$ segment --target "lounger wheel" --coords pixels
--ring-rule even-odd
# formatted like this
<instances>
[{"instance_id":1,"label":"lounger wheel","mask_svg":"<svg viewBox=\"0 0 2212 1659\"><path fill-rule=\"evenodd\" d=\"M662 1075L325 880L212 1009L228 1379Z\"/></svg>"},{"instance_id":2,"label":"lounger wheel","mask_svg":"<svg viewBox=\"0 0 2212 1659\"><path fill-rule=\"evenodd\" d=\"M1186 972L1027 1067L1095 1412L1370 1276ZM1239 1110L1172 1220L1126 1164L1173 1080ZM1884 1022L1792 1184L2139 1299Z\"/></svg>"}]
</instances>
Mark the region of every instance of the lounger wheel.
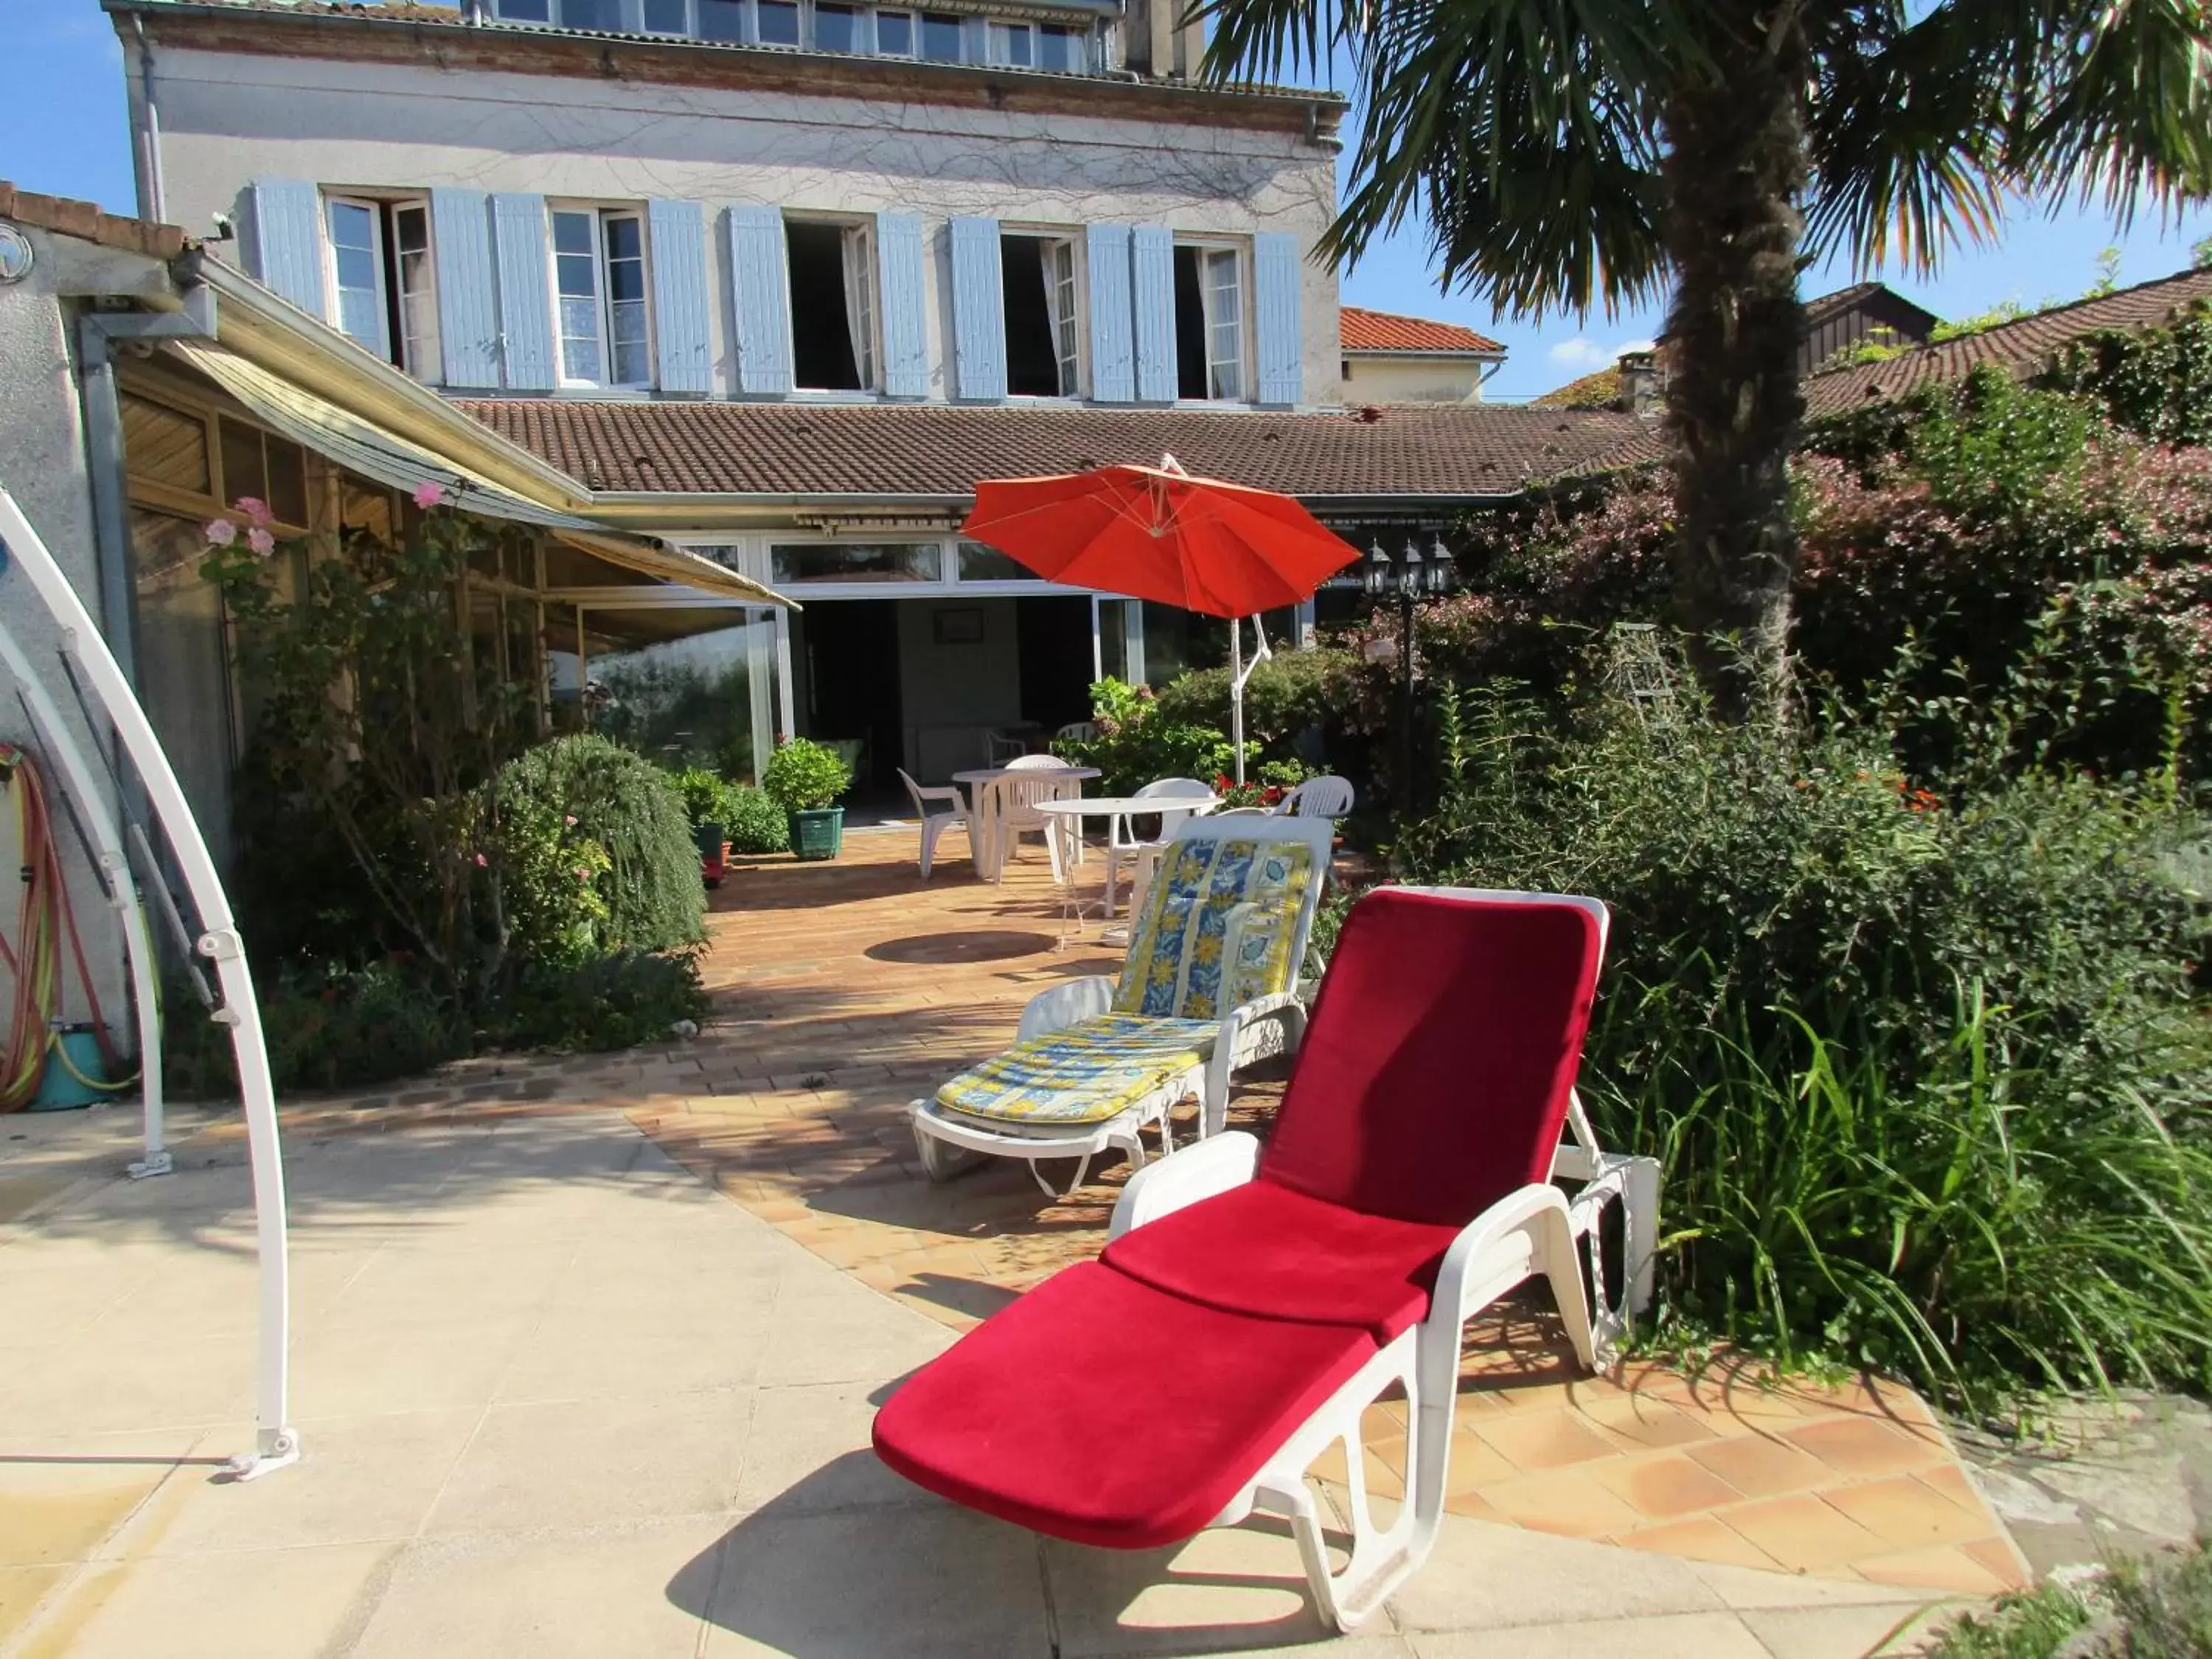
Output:
<instances>
[{"instance_id":1,"label":"lounger wheel","mask_svg":"<svg viewBox=\"0 0 2212 1659\"><path fill-rule=\"evenodd\" d=\"M962 1173L983 1163L985 1154L955 1146L929 1133L917 1123L912 1127L919 1159L928 1179L935 1184L945 1183Z\"/></svg>"}]
</instances>

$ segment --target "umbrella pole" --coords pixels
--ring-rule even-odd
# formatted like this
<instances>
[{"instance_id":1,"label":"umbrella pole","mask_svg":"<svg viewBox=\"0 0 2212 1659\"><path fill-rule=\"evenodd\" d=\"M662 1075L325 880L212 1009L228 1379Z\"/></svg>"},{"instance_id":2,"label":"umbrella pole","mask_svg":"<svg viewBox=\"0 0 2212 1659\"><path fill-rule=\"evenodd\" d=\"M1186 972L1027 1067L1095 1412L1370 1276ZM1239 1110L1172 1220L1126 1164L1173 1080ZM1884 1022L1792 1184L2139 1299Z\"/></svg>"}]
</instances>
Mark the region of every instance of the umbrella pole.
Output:
<instances>
[{"instance_id":1,"label":"umbrella pole","mask_svg":"<svg viewBox=\"0 0 2212 1659\"><path fill-rule=\"evenodd\" d=\"M1234 756L1234 781L1240 789L1245 782L1243 707L1244 684L1241 655L1241 617L1231 617L1231 700L1232 743Z\"/></svg>"}]
</instances>

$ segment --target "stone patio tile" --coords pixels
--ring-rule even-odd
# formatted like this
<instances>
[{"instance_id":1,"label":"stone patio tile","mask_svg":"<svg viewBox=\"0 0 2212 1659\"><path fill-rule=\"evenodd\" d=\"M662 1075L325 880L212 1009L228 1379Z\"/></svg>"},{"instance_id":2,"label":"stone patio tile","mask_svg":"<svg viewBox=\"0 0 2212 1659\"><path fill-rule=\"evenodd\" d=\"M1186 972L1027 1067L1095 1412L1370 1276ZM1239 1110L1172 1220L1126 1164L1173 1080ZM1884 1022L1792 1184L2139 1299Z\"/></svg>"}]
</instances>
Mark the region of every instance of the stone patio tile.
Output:
<instances>
[{"instance_id":1,"label":"stone patio tile","mask_svg":"<svg viewBox=\"0 0 2212 1659\"><path fill-rule=\"evenodd\" d=\"M1604 1539L1641 1524L1645 1517L1586 1472L1576 1469L1557 1469L1521 1476L1480 1488L1479 1495L1490 1505L1522 1527L1579 1539Z\"/></svg>"},{"instance_id":2,"label":"stone patio tile","mask_svg":"<svg viewBox=\"0 0 2212 1659\"><path fill-rule=\"evenodd\" d=\"M728 1511L738 1487L750 1436L752 1396L749 1389L683 1395L679 1410L667 1397L637 1397L500 1405L489 1408L428 1515L424 1530L439 1534L543 1527L570 1528Z\"/></svg>"},{"instance_id":3,"label":"stone patio tile","mask_svg":"<svg viewBox=\"0 0 2212 1659\"><path fill-rule=\"evenodd\" d=\"M1871 1583L1954 1595L1992 1595L2015 1586L2006 1578L1987 1567L1960 1548L1941 1546L1855 1560L1856 1572Z\"/></svg>"},{"instance_id":4,"label":"stone patio tile","mask_svg":"<svg viewBox=\"0 0 2212 1659\"><path fill-rule=\"evenodd\" d=\"M1830 1575L1756 1570L1729 1564L1700 1561L1688 1564L1689 1568L1718 1598L1720 1603L1740 1612L1873 1604L1894 1604L1911 1597L1901 1595L1896 1587L1872 1583L1852 1574Z\"/></svg>"},{"instance_id":5,"label":"stone patio tile","mask_svg":"<svg viewBox=\"0 0 2212 1659\"><path fill-rule=\"evenodd\" d=\"M843 1276L825 1272L786 1284L763 1331L763 1355L757 1379L763 1387L834 1382L867 1381L903 1375L942 1352L951 1340L943 1329L920 1315Z\"/></svg>"},{"instance_id":6,"label":"stone patio tile","mask_svg":"<svg viewBox=\"0 0 2212 1659\"><path fill-rule=\"evenodd\" d=\"M1613 1449L1601 1437L1565 1412L1516 1413L1508 1416L1480 1418L1473 1423L1474 1433L1516 1468L1525 1472L1547 1470L1610 1456Z\"/></svg>"},{"instance_id":7,"label":"stone patio tile","mask_svg":"<svg viewBox=\"0 0 2212 1659\"><path fill-rule=\"evenodd\" d=\"M291 1382L295 1400L313 1402L317 1413L345 1417L481 1407L489 1401L521 1340L537 1326L535 1315L470 1324L447 1322L395 1328L362 1322L311 1327L296 1334ZM249 1362L234 1340L231 1352L241 1368Z\"/></svg>"},{"instance_id":8,"label":"stone patio tile","mask_svg":"<svg viewBox=\"0 0 2212 1659\"><path fill-rule=\"evenodd\" d=\"M1043 1557L1062 1653L1066 1656L1176 1655L1322 1644L1334 1632L1314 1608L1297 1545L1285 1527L1261 1520L1237 1527L1212 1528L1182 1544L1158 1550L1127 1552L1090 1548L1054 1540L1043 1540ZM1387 1618L1371 1621L1388 1629Z\"/></svg>"},{"instance_id":9,"label":"stone patio tile","mask_svg":"<svg viewBox=\"0 0 2212 1659\"><path fill-rule=\"evenodd\" d=\"M736 1507L748 1512L775 1505L781 1514L814 1513L872 1504L933 1504L939 1502L890 1470L872 1452L870 1437L875 1411L888 1390L855 1382L763 1389L755 1393L749 1447L733 1501Z\"/></svg>"},{"instance_id":10,"label":"stone patio tile","mask_svg":"<svg viewBox=\"0 0 2212 1659\"><path fill-rule=\"evenodd\" d=\"M1816 1456L1831 1468L1851 1475L1891 1474L1924 1467L1942 1458L1942 1453L1919 1437L1874 1418L1839 1417L1823 1421L1803 1423L1784 1431L1782 1437L1790 1443Z\"/></svg>"},{"instance_id":11,"label":"stone patio tile","mask_svg":"<svg viewBox=\"0 0 2212 1659\"><path fill-rule=\"evenodd\" d=\"M431 1659L432 1655L478 1659L690 1659L703 1638L703 1613L672 1601L668 1586L697 1559L718 1551L728 1522L714 1516L577 1530L439 1537L413 1544L399 1557L391 1581L349 1659Z\"/></svg>"},{"instance_id":12,"label":"stone patio tile","mask_svg":"<svg viewBox=\"0 0 2212 1659\"><path fill-rule=\"evenodd\" d=\"M1770 1572L1778 1571L1779 1564L1714 1516L1703 1515L1616 1534L1613 1541L1626 1547Z\"/></svg>"},{"instance_id":13,"label":"stone patio tile","mask_svg":"<svg viewBox=\"0 0 2212 1659\"><path fill-rule=\"evenodd\" d=\"M679 1606L690 1607L702 1585L708 1628L702 1659L730 1659L738 1655L798 1656L802 1659L859 1659L894 1651L902 1659L1047 1659L1052 1650L1037 1540L1024 1530L945 1505L849 1509L824 1514L780 1513L774 1508L738 1520L722 1542L712 1571L683 1574L670 1592Z\"/></svg>"},{"instance_id":14,"label":"stone patio tile","mask_svg":"<svg viewBox=\"0 0 2212 1659\"><path fill-rule=\"evenodd\" d=\"M549 1310L521 1337L493 1390L492 1399L501 1403L603 1399L622 1396L671 1397L699 1391L750 1387L757 1374L763 1349L759 1330L774 1305L777 1286L774 1278L737 1281L717 1297L698 1291L672 1300L650 1288L635 1305L567 1306Z\"/></svg>"},{"instance_id":15,"label":"stone patio tile","mask_svg":"<svg viewBox=\"0 0 2212 1659\"><path fill-rule=\"evenodd\" d=\"M1914 1548L1941 1544L1964 1543L1989 1534L1992 1526L1980 1509L1962 1507L1915 1477L1906 1475L1828 1489L1823 1494L1826 1501L1876 1536L1892 1549Z\"/></svg>"},{"instance_id":16,"label":"stone patio tile","mask_svg":"<svg viewBox=\"0 0 2212 1659\"><path fill-rule=\"evenodd\" d=\"M1468 1631L1417 1635L1411 1643L1419 1659L1522 1659L1539 1652L1549 1659L1613 1659L1632 1651L1640 1659L1772 1659L1771 1654L1736 1615L1726 1612L1574 1621L1504 1631Z\"/></svg>"},{"instance_id":17,"label":"stone patio tile","mask_svg":"<svg viewBox=\"0 0 2212 1659\"><path fill-rule=\"evenodd\" d=\"M234 1419L246 1404L251 1384L251 1358L234 1336L168 1339L139 1338L112 1325L102 1325L97 1338L54 1347L15 1350L0 1342L0 1431L11 1443L46 1443L59 1437L213 1425Z\"/></svg>"},{"instance_id":18,"label":"stone patio tile","mask_svg":"<svg viewBox=\"0 0 2212 1659\"><path fill-rule=\"evenodd\" d=\"M1586 1424L1596 1426L1608 1441L1633 1450L1656 1449L1686 1445L1716 1438L1718 1431L1708 1423L1650 1395L1623 1391L1611 1397L1577 1398L1576 1410Z\"/></svg>"},{"instance_id":19,"label":"stone patio tile","mask_svg":"<svg viewBox=\"0 0 2212 1659\"><path fill-rule=\"evenodd\" d=\"M1862 1659L1879 1650L1923 1613L1921 1604L1905 1602L1808 1608L1751 1611L1741 1615L1746 1626L1779 1659Z\"/></svg>"},{"instance_id":20,"label":"stone patio tile","mask_svg":"<svg viewBox=\"0 0 2212 1659\"><path fill-rule=\"evenodd\" d=\"M70 1575L73 1569L68 1565L0 1567L0 1647L4 1647L13 1636L28 1622L42 1601Z\"/></svg>"},{"instance_id":21,"label":"stone patio tile","mask_svg":"<svg viewBox=\"0 0 2212 1659\"><path fill-rule=\"evenodd\" d=\"M1779 1442L1754 1434L1739 1434L1684 1448L1684 1454L1747 1497L1762 1498L1805 1490L1832 1478L1828 1468L1815 1457Z\"/></svg>"},{"instance_id":22,"label":"stone patio tile","mask_svg":"<svg viewBox=\"0 0 2212 1659\"><path fill-rule=\"evenodd\" d=\"M0 1424L0 1568L70 1564L88 1555L177 1471L216 1440L209 1431L195 1427L163 1431L31 1437Z\"/></svg>"},{"instance_id":23,"label":"stone patio tile","mask_svg":"<svg viewBox=\"0 0 2212 1659\"><path fill-rule=\"evenodd\" d=\"M1881 1540L1815 1496L1796 1495L1768 1499L1729 1510L1724 1519L1765 1553L1792 1571L1806 1571L1855 1563L1881 1552Z\"/></svg>"},{"instance_id":24,"label":"stone patio tile","mask_svg":"<svg viewBox=\"0 0 2212 1659\"><path fill-rule=\"evenodd\" d=\"M1592 1468L1593 1478L1649 1521L1662 1521L1709 1510L1736 1500L1739 1495L1729 1485L1698 1464L1675 1452L1624 1460L1610 1458Z\"/></svg>"},{"instance_id":25,"label":"stone patio tile","mask_svg":"<svg viewBox=\"0 0 2212 1659\"><path fill-rule=\"evenodd\" d=\"M1639 1618L1723 1610L1728 1605L1694 1564L1677 1559L1448 1516L1430 1561L1391 1600L1401 1631L1500 1630L1588 1620ZM1532 1642L1523 1652L1540 1651Z\"/></svg>"},{"instance_id":26,"label":"stone patio tile","mask_svg":"<svg viewBox=\"0 0 2212 1659\"><path fill-rule=\"evenodd\" d=\"M50 1599L40 1628L69 1632L65 1651L70 1659L298 1659L301 1655L342 1650L362 1603L396 1551L390 1544L350 1544L222 1553L100 1564L86 1569Z\"/></svg>"},{"instance_id":27,"label":"stone patio tile","mask_svg":"<svg viewBox=\"0 0 2212 1659\"><path fill-rule=\"evenodd\" d=\"M444 1324L475 1326L533 1316L542 1310L576 1252L576 1234L557 1235L538 1243L480 1245L472 1229L468 1243L457 1238L422 1240L383 1249L351 1279L327 1309L326 1322L330 1327L427 1327Z\"/></svg>"}]
</instances>

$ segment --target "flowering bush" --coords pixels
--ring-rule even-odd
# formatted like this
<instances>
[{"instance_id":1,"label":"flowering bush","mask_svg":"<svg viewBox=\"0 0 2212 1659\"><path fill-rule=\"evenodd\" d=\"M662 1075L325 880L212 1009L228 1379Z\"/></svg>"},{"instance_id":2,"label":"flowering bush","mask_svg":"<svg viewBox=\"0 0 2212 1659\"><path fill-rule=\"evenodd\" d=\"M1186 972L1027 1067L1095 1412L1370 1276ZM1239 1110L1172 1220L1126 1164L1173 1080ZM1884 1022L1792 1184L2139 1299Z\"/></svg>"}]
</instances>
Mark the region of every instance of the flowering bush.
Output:
<instances>
[{"instance_id":1,"label":"flowering bush","mask_svg":"<svg viewBox=\"0 0 2212 1659\"><path fill-rule=\"evenodd\" d=\"M1057 743L1054 749L1067 759L1101 769L1100 794L1127 795L1146 784L1165 777L1212 778L1225 774L1234 766L1234 751L1227 737L1218 728L1167 717L1150 687L1131 686L1110 678L1094 684L1091 690L1097 738Z\"/></svg>"}]
</instances>

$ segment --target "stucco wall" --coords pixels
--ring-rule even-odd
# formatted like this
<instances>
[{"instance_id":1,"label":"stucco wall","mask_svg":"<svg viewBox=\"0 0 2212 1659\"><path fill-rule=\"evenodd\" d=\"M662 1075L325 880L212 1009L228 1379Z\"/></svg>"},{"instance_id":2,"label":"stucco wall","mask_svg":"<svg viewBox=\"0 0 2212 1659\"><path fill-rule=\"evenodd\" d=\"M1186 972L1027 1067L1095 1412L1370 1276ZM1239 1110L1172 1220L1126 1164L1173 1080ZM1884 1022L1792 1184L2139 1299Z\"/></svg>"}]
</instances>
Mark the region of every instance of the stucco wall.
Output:
<instances>
[{"instance_id":1,"label":"stucco wall","mask_svg":"<svg viewBox=\"0 0 2212 1659\"><path fill-rule=\"evenodd\" d=\"M76 304L66 295L141 289L157 264L21 226L36 259L28 278L0 290L0 480L49 548L95 620L100 617L91 502L74 367ZM135 1030L126 994L121 932L98 877L66 821L60 770L50 762L43 765L67 884L105 1018L120 1046L135 1050ZM72 690L57 664L58 631L19 572L0 574L0 617L68 720L97 777L97 744L78 714ZM20 924L21 887L13 873L21 863L13 788L0 792L0 930L12 944ZM37 742L3 673L0 675L0 738L37 750ZM64 1018L89 1017L73 967L64 967L59 1006Z\"/></svg>"},{"instance_id":2,"label":"stucco wall","mask_svg":"<svg viewBox=\"0 0 2212 1659\"><path fill-rule=\"evenodd\" d=\"M929 238L932 397L946 395L946 217L992 216L1013 227L1152 222L1192 233L1290 232L1309 249L1331 218L1336 190L1334 148L1287 133L725 89L198 51L169 46L155 60L167 216L199 232L216 210L234 215L246 181L267 174L376 189L452 185L612 201L674 197L702 202L711 215L734 203L854 214L896 210L922 214ZM1339 387L1334 275L1306 264L1301 300L1306 401L1335 402ZM717 391L732 386L726 260L712 260Z\"/></svg>"},{"instance_id":3,"label":"stucco wall","mask_svg":"<svg viewBox=\"0 0 2212 1659\"><path fill-rule=\"evenodd\" d=\"M1350 374L1339 382L1346 404L1465 404L1482 401L1481 374L1489 366L1450 360L1440 361L1415 358L1349 357Z\"/></svg>"}]
</instances>

